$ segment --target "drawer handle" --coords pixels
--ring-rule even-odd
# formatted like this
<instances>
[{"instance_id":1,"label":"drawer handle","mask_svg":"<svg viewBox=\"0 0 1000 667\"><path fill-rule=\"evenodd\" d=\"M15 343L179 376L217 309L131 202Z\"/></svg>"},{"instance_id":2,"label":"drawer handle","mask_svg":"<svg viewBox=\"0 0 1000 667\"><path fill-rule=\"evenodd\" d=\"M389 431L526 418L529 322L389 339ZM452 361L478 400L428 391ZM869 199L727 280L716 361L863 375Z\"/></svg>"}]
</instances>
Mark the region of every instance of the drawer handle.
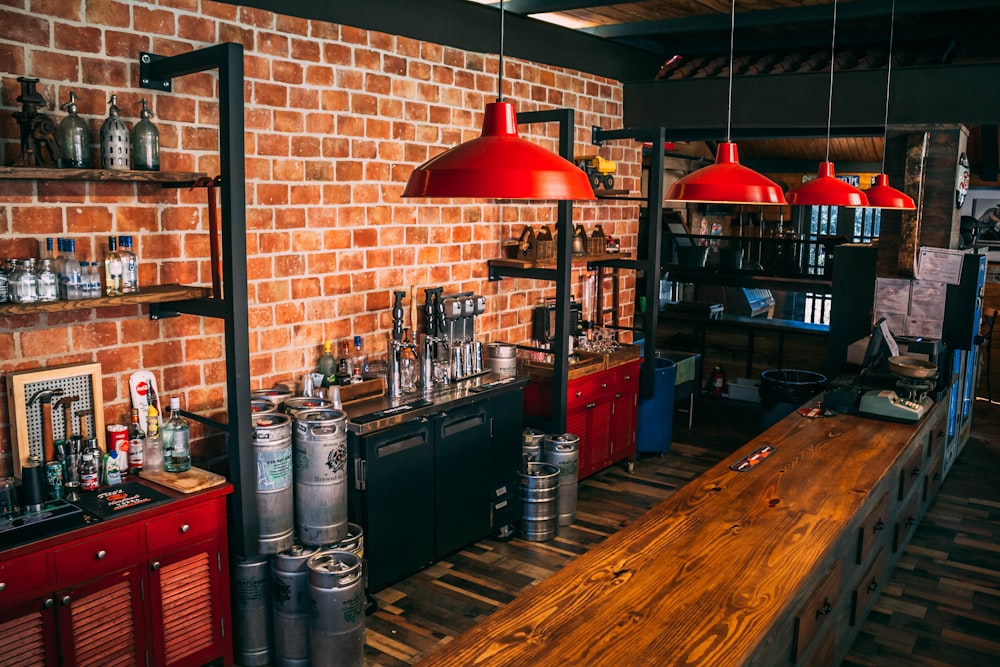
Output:
<instances>
[{"instance_id":1,"label":"drawer handle","mask_svg":"<svg viewBox=\"0 0 1000 667\"><path fill-rule=\"evenodd\" d=\"M102 549L95 554L96 559L98 560L102 560L107 557L107 553L106 551Z\"/></svg>"},{"instance_id":2,"label":"drawer handle","mask_svg":"<svg viewBox=\"0 0 1000 667\"><path fill-rule=\"evenodd\" d=\"M876 523L873 527L873 533L878 532L886 528L886 524L882 519L878 519Z\"/></svg>"},{"instance_id":3,"label":"drawer handle","mask_svg":"<svg viewBox=\"0 0 1000 667\"><path fill-rule=\"evenodd\" d=\"M65 596L61 598L60 602L62 606L68 606L71 602L71 598L69 595L65 595Z\"/></svg>"},{"instance_id":4,"label":"drawer handle","mask_svg":"<svg viewBox=\"0 0 1000 667\"><path fill-rule=\"evenodd\" d=\"M828 598L824 598L823 606L818 610L816 612L816 618L817 620L824 616L830 614L832 610L832 606L829 602Z\"/></svg>"},{"instance_id":5,"label":"drawer handle","mask_svg":"<svg viewBox=\"0 0 1000 667\"><path fill-rule=\"evenodd\" d=\"M4 582L0 582L0 592L2 592L6 587L6 583Z\"/></svg>"},{"instance_id":6,"label":"drawer handle","mask_svg":"<svg viewBox=\"0 0 1000 667\"><path fill-rule=\"evenodd\" d=\"M917 467L914 467L911 471L911 477L916 477L920 475L921 469Z\"/></svg>"},{"instance_id":7,"label":"drawer handle","mask_svg":"<svg viewBox=\"0 0 1000 667\"><path fill-rule=\"evenodd\" d=\"M591 409L595 407L596 406L596 402L587 403L585 407L588 409Z\"/></svg>"},{"instance_id":8,"label":"drawer handle","mask_svg":"<svg viewBox=\"0 0 1000 667\"><path fill-rule=\"evenodd\" d=\"M625 381L629 381L631 380L631 376L630 375L627 375L623 377Z\"/></svg>"},{"instance_id":9,"label":"drawer handle","mask_svg":"<svg viewBox=\"0 0 1000 667\"><path fill-rule=\"evenodd\" d=\"M620 399L623 394L620 392L619 392L615 394L615 399Z\"/></svg>"},{"instance_id":10,"label":"drawer handle","mask_svg":"<svg viewBox=\"0 0 1000 667\"><path fill-rule=\"evenodd\" d=\"M180 528L180 532L183 534L189 532L190 528L189 524L183 524Z\"/></svg>"},{"instance_id":11,"label":"drawer handle","mask_svg":"<svg viewBox=\"0 0 1000 667\"><path fill-rule=\"evenodd\" d=\"M49 609L53 608L55 604L55 600L53 598L49 598L44 601L43 606L44 609Z\"/></svg>"},{"instance_id":12,"label":"drawer handle","mask_svg":"<svg viewBox=\"0 0 1000 667\"><path fill-rule=\"evenodd\" d=\"M914 517L910 516L911 517L908 517L904 525L908 528L912 527L916 522L916 520Z\"/></svg>"},{"instance_id":13,"label":"drawer handle","mask_svg":"<svg viewBox=\"0 0 1000 667\"><path fill-rule=\"evenodd\" d=\"M158 571L161 567L161 563L158 561L154 561L151 565L151 569L154 571Z\"/></svg>"},{"instance_id":14,"label":"drawer handle","mask_svg":"<svg viewBox=\"0 0 1000 667\"><path fill-rule=\"evenodd\" d=\"M867 588L868 593L869 592L874 592L878 587L878 581L876 578L872 578L872 579Z\"/></svg>"},{"instance_id":15,"label":"drawer handle","mask_svg":"<svg viewBox=\"0 0 1000 667\"><path fill-rule=\"evenodd\" d=\"M607 387L607 383L602 383L601 386L602 389L606 389Z\"/></svg>"},{"instance_id":16,"label":"drawer handle","mask_svg":"<svg viewBox=\"0 0 1000 667\"><path fill-rule=\"evenodd\" d=\"M582 394L582 391L578 391L575 393L575 397L580 398Z\"/></svg>"}]
</instances>

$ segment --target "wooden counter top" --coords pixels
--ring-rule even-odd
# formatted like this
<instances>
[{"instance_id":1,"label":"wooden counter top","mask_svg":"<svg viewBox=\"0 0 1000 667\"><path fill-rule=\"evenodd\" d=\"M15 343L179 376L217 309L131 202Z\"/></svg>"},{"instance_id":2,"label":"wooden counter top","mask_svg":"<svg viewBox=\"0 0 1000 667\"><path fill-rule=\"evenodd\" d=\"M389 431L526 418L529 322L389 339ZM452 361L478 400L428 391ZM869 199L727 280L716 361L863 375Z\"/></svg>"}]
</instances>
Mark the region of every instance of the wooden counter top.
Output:
<instances>
[{"instance_id":1,"label":"wooden counter top","mask_svg":"<svg viewBox=\"0 0 1000 667\"><path fill-rule=\"evenodd\" d=\"M775 665L775 655L788 662L793 610L800 606L836 558L844 560L846 582L855 568L853 547L846 546L861 513L876 502L871 491L895 488L894 465L917 435L938 427L947 407L942 401L916 426L841 415L812 419L793 413L630 524L426 659L421 665L674 665ZM729 466L766 443L777 450L749 472L734 472ZM840 602L834 616L842 615Z\"/></svg>"}]
</instances>

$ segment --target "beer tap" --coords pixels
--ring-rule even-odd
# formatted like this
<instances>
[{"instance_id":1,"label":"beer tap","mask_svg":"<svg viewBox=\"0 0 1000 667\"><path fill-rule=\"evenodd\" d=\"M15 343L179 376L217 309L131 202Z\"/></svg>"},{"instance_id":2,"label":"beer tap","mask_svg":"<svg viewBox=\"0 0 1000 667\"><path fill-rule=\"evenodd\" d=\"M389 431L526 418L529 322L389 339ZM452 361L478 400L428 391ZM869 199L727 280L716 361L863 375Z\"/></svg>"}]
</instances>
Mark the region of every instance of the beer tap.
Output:
<instances>
[{"instance_id":1,"label":"beer tap","mask_svg":"<svg viewBox=\"0 0 1000 667\"><path fill-rule=\"evenodd\" d=\"M388 342L386 373L387 387L391 398L398 397L401 393L401 354L403 347L403 300L406 295L406 291L394 291L394 302L392 308L393 325Z\"/></svg>"}]
</instances>

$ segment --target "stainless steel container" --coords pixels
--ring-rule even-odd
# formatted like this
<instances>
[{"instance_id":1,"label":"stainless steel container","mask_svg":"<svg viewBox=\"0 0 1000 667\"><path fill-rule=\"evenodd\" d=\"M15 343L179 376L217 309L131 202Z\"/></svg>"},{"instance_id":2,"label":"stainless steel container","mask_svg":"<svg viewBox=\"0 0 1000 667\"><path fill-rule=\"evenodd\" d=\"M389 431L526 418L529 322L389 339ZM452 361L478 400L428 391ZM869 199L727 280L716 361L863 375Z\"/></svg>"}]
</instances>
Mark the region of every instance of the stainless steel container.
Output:
<instances>
[{"instance_id":1,"label":"stainless steel container","mask_svg":"<svg viewBox=\"0 0 1000 667\"><path fill-rule=\"evenodd\" d=\"M329 409L304 410L295 415L294 444L294 495L296 531L300 542L307 545L318 546L341 541L347 537L347 456L346 415L341 411Z\"/></svg>"},{"instance_id":2,"label":"stainless steel container","mask_svg":"<svg viewBox=\"0 0 1000 667\"><path fill-rule=\"evenodd\" d=\"M251 399L261 399L268 400L280 410L283 406L285 400L294 396L293 392L284 388L272 387L274 388L255 390L251 391Z\"/></svg>"},{"instance_id":3,"label":"stainless steel container","mask_svg":"<svg viewBox=\"0 0 1000 667\"><path fill-rule=\"evenodd\" d=\"M496 342L486 344L483 354L485 367L503 377L512 377L516 375L517 363L517 347L511 344Z\"/></svg>"},{"instance_id":4,"label":"stainless steel container","mask_svg":"<svg viewBox=\"0 0 1000 667\"><path fill-rule=\"evenodd\" d=\"M520 536L527 541L546 541L555 537L558 530L558 502L560 486L559 481L560 469L554 465L542 462L532 462L527 464L527 473L521 473L522 517L520 524Z\"/></svg>"},{"instance_id":5,"label":"stainless steel container","mask_svg":"<svg viewBox=\"0 0 1000 667\"><path fill-rule=\"evenodd\" d=\"M365 627L365 598L361 558L356 554L340 550L326 550L316 554L308 560L311 613L310 636L312 663L315 667L364 667Z\"/></svg>"},{"instance_id":6,"label":"stainless steel container","mask_svg":"<svg viewBox=\"0 0 1000 667\"><path fill-rule=\"evenodd\" d=\"M231 569L232 597L232 613L235 662L243 667L261 667L272 664L273 654L273 640L271 610L271 594L270 563L267 558L235 559Z\"/></svg>"},{"instance_id":7,"label":"stainless steel container","mask_svg":"<svg viewBox=\"0 0 1000 667\"><path fill-rule=\"evenodd\" d=\"M272 606L274 629L274 645L277 667L309 667L310 663L310 605L308 560L317 553L317 549L295 545L289 549L273 556L271 564L272 588Z\"/></svg>"},{"instance_id":8,"label":"stainless steel container","mask_svg":"<svg viewBox=\"0 0 1000 667\"><path fill-rule=\"evenodd\" d=\"M544 437L543 460L558 467L560 471L559 480L560 485L558 507L558 526L569 526L574 522L577 508L578 486L579 437L573 434L566 433L555 435L548 435Z\"/></svg>"},{"instance_id":9,"label":"stainless steel container","mask_svg":"<svg viewBox=\"0 0 1000 667\"><path fill-rule=\"evenodd\" d=\"M278 411L276 404L265 398L253 398L251 401L251 413L254 414L273 413Z\"/></svg>"},{"instance_id":10,"label":"stainless steel container","mask_svg":"<svg viewBox=\"0 0 1000 667\"><path fill-rule=\"evenodd\" d=\"M256 503L258 530L258 553L263 554L274 554L292 547L294 540L293 463L291 418L278 412L252 415L253 446L256 465Z\"/></svg>"},{"instance_id":11,"label":"stainless steel container","mask_svg":"<svg viewBox=\"0 0 1000 667\"><path fill-rule=\"evenodd\" d=\"M333 409L332 403L329 399L318 397L292 397L284 400L283 411L293 417L304 410L319 409Z\"/></svg>"}]
</instances>

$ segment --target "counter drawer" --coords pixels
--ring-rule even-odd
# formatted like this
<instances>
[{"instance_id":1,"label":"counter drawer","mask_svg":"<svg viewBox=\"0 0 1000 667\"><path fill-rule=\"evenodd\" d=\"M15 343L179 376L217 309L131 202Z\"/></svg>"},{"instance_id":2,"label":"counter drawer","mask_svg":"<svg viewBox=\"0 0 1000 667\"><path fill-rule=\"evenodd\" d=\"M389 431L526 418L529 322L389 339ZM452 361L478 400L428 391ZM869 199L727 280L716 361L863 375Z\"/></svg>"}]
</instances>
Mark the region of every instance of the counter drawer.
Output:
<instances>
[{"instance_id":1,"label":"counter drawer","mask_svg":"<svg viewBox=\"0 0 1000 667\"><path fill-rule=\"evenodd\" d=\"M836 604L840 587L841 561L838 559L795 616L794 623L792 653L792 661L797 664L801 659L815 638L826 625L825 621L829 618Z\"/></svg>"},{"instance_id":2,"label":"counter drawer","mask_svg":"<svg viewBox=\"0 0 1000 667\"><path fill-rule=\"evenodd\" d=\"M594 377L587 376L569 381L567 389L567 410L583 407L587 403L593 401L593 395ZM550 391L553 385L549 385Z\"/></svg>"},{"instance_id":3,"label":"counter drawer","mask_svg":"<svg viewBox=\"0 0 1000 667\"><path fill-rule=\"evenodd\" d=\"M40 590L44 590L49 580L46 556L44 552L38 552L6 560L0 560L0 607L5 608L21 597Z\"/></svg>"},{"instance_id":4,"label":"counter drawer","mask_svg":"<svg viewBox=\"0 0 1000 667\"><path fill-rule=\"evenodd\" d=\"M919 447L915 447L906 457L900 471L898 500L903 500L914 486L916 482L920 477L922 470L922 460L923 450Z\"/></svg>"},{"instance_id":5,"label":"counter drawer","mask_svg":"<svg viewBox=\"0 0 1000 667\"><path fill-rule=\"evenodd\" d=\"M203 539L217 536L222 529L217 505L218 501L202 503L157 519L148 521L146 527L146 537L148 550L152 554L158 554L197 542Z\"/></svg>"},{"instance_id":6,"label":"counter drawer","mask_svg":"<svg viewBox=\"0 0 1000 667\"><path fill-rule=\"evenodd\" d=\"M864 521L858 530L858 539L856 563L861 564L865 563L878 545L880 538L888 527L890 522L889 516L890 502L889 493L885 492L866 517Z\"/></svg>"},{"instance_id":7,"label":"counter drawer","mask_svg":"<svg viewBox=\"0 0 1000 667\"><path fill-rule=\"evenodd\" d=\"M865 618L871 606L881 591L884 584L884 550L880 550L873 562L867 569L857 585L852 592L852 604L850 622L852 626L859 625Z\"/></svg>"},{"instance_id":8,"label":"counter drawer","mask_svg":"<svg viewBox=\"0 0 1000 667\"><path fill-rule=\"evenodd\" d=\"M923 499L926 503L935 495L942 482L942 473L943 459L939 457L932 460L929 466L924 481Z\"/></svg>"},{"instance_id":9,"label":"counter drawer","mask_svg":"<svg viewBox=\"0 0 1000 667\"><path fill-rule=\"evenodd\" d=\"M141 536L141 525L137 524L103 532L99 535L54 550L56 578L60 585L70 581L77 583L118 570L145 559L145 552Z\"/></svg>"},{"instance_id":10,"label":"counter drawer","mask_svg":"<svg viewBox=\"0 0 1000 667\"><path fill-rule=\"evenodd\" d=\"M917 494L913 494L905 505L901 507L898 514L894 525L893 552L899 552L909 540L913 533L918 523L918 515L920 498Z\"/></svg>"}]
</instances>

